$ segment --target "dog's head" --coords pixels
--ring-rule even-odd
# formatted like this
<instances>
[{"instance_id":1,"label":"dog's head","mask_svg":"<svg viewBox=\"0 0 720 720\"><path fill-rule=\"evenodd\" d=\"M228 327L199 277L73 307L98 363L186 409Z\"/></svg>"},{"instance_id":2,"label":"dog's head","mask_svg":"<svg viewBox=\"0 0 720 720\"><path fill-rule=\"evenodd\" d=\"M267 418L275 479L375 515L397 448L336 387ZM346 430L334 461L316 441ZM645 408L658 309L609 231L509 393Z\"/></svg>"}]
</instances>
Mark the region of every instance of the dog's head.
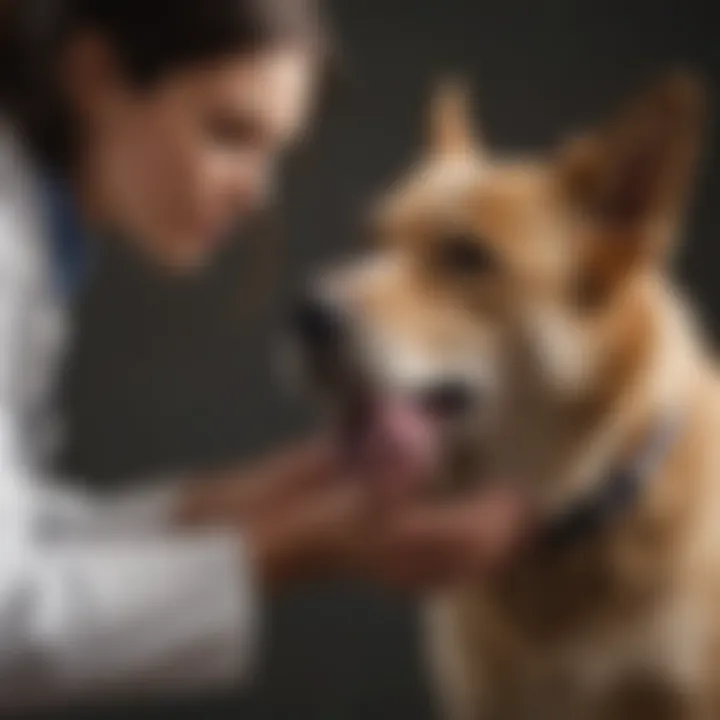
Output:
<instances>
[{"instance_id":1,"label":"dog's head","mask_svg":"<svg viewBox=\"0 0 720 720\"><path fill-rule=\"evenodd\" d=\"M702 94L695 80L675 75L654 87L607 125L563 145L549 156L527 159L493 157L473 130L466 94L458 85L443 85L431 105L429 143L419 164L383 197L373 217L373 246L364 258L323 274L298 313L298 327L318 383L344 407L344 426L353 443L391 445L427 465L451 446L480 444L491 437L506 406L522 390L559 398L588 392L601 382L621 345L641 341L628 336L634 288L657 277L675 233L689 182L700 129Z\"/></svg>"}]
</instances>

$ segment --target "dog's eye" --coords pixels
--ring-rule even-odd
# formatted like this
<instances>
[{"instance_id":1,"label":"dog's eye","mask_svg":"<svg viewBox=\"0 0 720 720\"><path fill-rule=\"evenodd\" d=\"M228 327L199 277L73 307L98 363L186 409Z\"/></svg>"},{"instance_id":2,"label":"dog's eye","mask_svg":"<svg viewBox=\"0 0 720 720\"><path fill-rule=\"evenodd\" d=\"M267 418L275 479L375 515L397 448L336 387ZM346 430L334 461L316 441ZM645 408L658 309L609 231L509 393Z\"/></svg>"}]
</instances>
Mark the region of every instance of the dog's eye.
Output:
<instances>
[{"instance_id":1,"label":"dog's eye","mask_svg":"<svg viewBox=\"0 0 720 720\"><path fill-rule=\"evenodd\" d=\"M476 276L493 272L497 267L497 258L489 247L481 242L477 237L466 234L455 234L443 238L439 245L438 262L445 271L458 275Z\"/></svg>"}]
</instances>

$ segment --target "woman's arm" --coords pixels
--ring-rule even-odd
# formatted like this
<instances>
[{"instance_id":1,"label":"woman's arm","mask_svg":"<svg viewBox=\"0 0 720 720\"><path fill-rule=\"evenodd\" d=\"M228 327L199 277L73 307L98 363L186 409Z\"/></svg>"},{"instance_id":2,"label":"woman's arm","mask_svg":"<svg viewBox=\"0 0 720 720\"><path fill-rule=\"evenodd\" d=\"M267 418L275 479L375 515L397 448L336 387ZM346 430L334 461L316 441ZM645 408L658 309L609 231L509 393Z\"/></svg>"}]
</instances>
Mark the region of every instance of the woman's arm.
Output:
<instances>
[{"instance_id":1,"label":"woman's arm","mask_svg":"<svg viewBox=\"0 0 720 720\"><path fill-rule=\"evenodd\" d=\"M234 481L211 492L189 484L121 498L88 498L56 488L57 478L39 477L25 453L26 431L17 409L24 370L23 309L27 307L19 264L8 243L0 243L0 702L33 701L47 702L65 694L96 694L119 686L145 687L157 690L194 687L247 677L257 655L259 577L281 577L303 548L302 538L290 538L279 544L261 521L239 532L239 516L222 531L209 528L216 518L204 509L205 519L191 527L179 515L208 504L223 508L229 520L224 499ZM0 237L14 237L17 228L6 213L0 212Z\"/></svg>"},{"instance_id":2,"label":"woman's arm","mask_svg":"<svg viewBox=\"0 0 720 720\"><path fill-rule=\"evenodd\" d=\"M66 494L49 490L53 479L38 477L25 453L24 427L18 413L24 368L23 271L8 241L0 244L0 697L4 703L19 700L48 701L56 694L97 692L104 684L151 683L160 689L172 681L197 684L224 680L247 673L255 654L254 638L257 631L255 584L243 541L235 531L182 533L161 527L174 500L168 495L154 506L155 519L146 514L142 522L148 527L157 521L157 532L133 536L129 526L124 538L117 533L72 534L66 522L69 512L91 518L98 503L82 503ZM0 236L7 240L18 230L10 215L0 212ZM137 522L149 508L135 502ZM122 503L127 511L133 503Z\"/></svg>"},{"instance_id":3,"label":"woman's arm","mask_svg":"<svg viewBox=\"0 0 720 720\"><path fill-rule=\"evenodd\" d=\"M246 676L255 658L258 626L256 588L247 548L237 532L184 532L165 529L135 537L75 534L62 522L55 523L37 479L28 477L0 449L0 697L4 702L32 700L46 702L58 695L98 692L122 685L151 686L158 690L225 682ZM0 444L7 440L7 434L0 431ZM85 510L92 514L92 503Z\"/></svg>"},{"instance_id":4,"label":"woman's arm","mask_svg":"<svg viewBox=\"0 0 720 720\"><path fill-rule=\"evenodd\" d=\"M48 480L27 476L2 449L8 447L7 420L0 411L0 610L0 706L133 690L169 692L186 691L247 678L256 660L261 621L260 597L292 582L335 570L340 559L337 555L340 539L353 525L359 498L354 485L331 482L324 456L309 445L223 479L155 487L149 491L100 498L49 486Z\"/></svg>"}]
</instances>

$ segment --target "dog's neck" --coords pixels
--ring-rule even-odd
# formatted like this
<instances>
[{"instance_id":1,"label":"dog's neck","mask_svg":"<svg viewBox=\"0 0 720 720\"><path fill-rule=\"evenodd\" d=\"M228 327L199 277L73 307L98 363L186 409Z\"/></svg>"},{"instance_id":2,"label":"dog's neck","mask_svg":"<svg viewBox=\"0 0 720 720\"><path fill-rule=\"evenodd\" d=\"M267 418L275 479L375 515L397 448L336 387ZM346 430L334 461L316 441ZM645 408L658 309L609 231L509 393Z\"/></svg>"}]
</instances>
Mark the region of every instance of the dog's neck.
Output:
<instances>
[{"instance_id":1,"label":"dog's neck","mask_svg":"<svg viewBox=\"0 0 720 720\"><path fill-rule=\"evenodd\" d=\"M680 299L659 281L651 281L636 288L612 339L615 347L601 349L605 354L597 366L597 373L585 387L578 387L571 393L560 392L540 374L523 369L514 401L509 403L495 444L502 458L501 463L511 476L523 482L544 510L551 513L561 511L606 478L610 472L639 451L669 414L684 414L698 374L704 365L702 348Z\"/></svg>"}]
</instances>

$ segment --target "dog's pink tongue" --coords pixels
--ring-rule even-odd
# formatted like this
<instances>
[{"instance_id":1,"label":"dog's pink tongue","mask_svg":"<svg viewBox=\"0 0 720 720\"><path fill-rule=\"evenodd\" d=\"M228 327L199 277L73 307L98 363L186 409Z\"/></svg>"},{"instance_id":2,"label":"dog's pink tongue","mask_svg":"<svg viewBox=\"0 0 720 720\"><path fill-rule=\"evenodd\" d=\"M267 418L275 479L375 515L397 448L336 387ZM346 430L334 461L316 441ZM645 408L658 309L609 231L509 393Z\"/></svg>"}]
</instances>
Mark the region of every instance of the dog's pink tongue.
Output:
<instances>
[{"instance_id":1,"label":"dog's pink tongue","mask_svg":"<svg viewBox=\"0 0 720 720\"><path fill-rule=\"evenodd\" d=\"M402 397L392 397L377 401L370 410L365 428L355 447L354 460L358 463L360 472L371 482L375 482L381 491L394 495L409 492L423 484L431 475L437 464L439 452L439 441L436 422L416 404Z\"/></svg>"}]
</instances>

